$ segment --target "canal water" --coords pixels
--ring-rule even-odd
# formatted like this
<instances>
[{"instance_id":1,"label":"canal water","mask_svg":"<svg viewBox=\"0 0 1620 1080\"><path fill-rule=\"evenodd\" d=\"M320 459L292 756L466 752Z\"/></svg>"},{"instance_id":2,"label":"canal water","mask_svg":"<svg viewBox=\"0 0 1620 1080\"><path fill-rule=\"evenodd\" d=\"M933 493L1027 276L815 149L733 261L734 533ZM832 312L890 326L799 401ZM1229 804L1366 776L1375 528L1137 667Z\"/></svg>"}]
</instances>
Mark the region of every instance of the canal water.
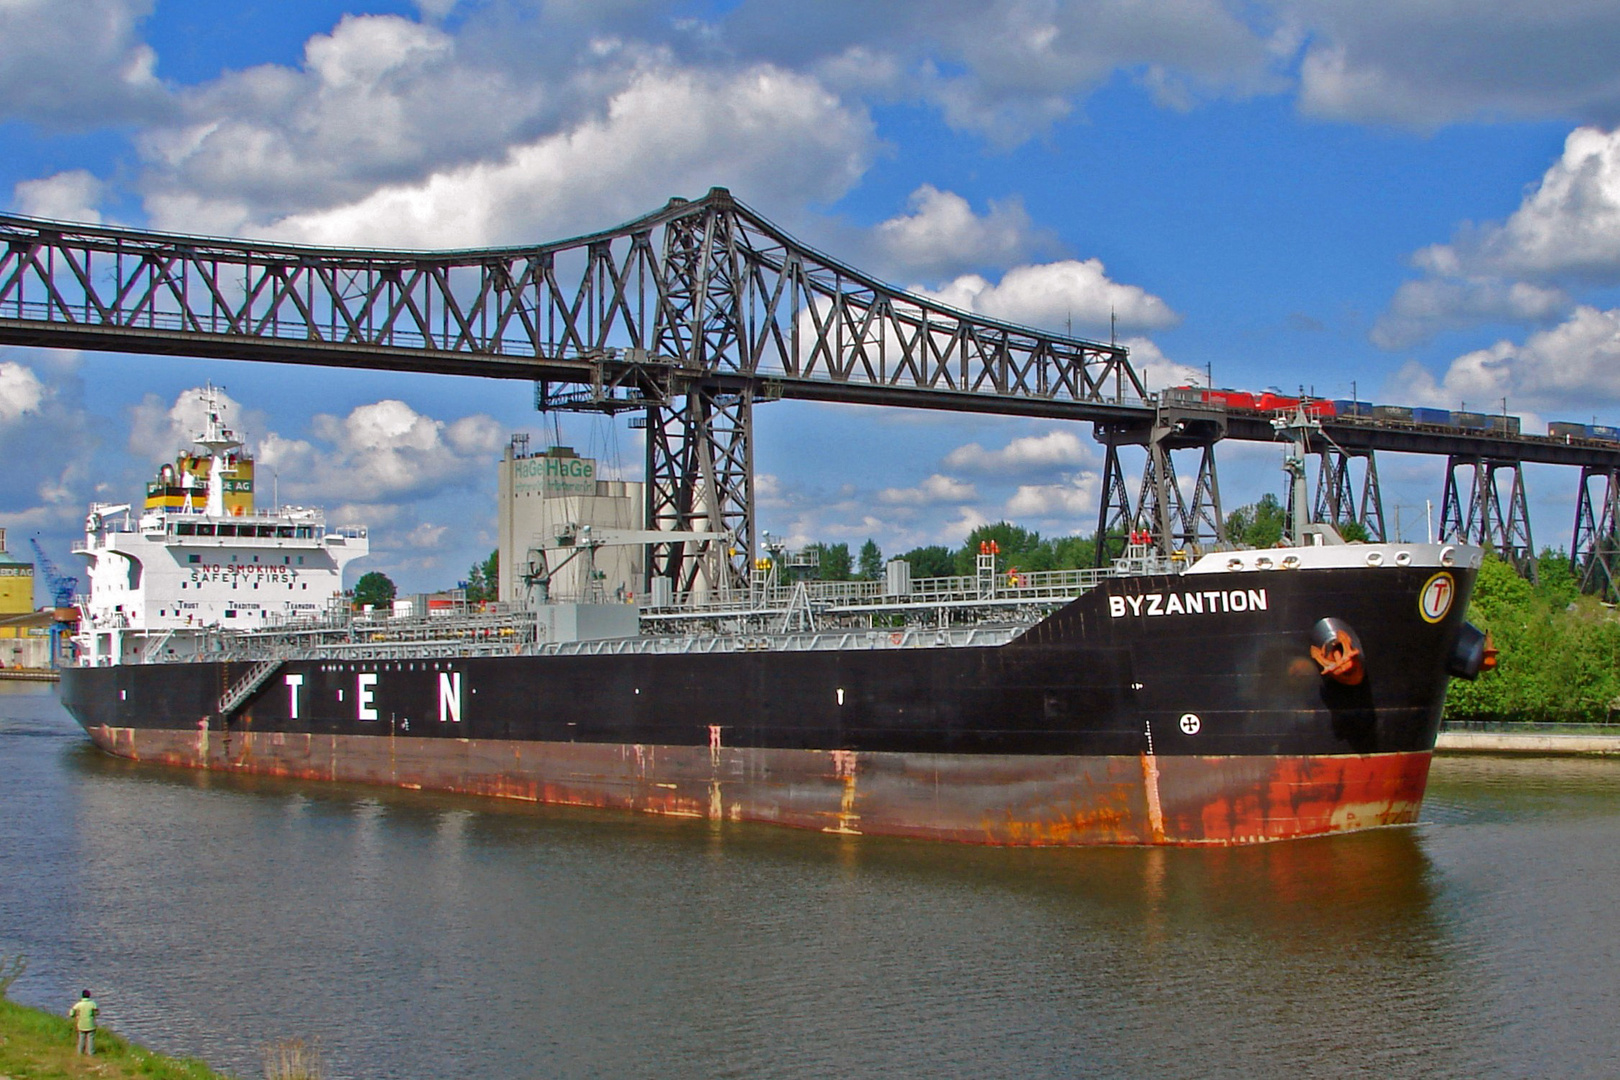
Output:
<instances>
[{"instance_id":1,"label":"canal water","mask_svg":"<svg viewBox=\"0 0 1620 1080\"><path fill-rule=\"evenodd\" d=\"M82 987L93 989L112 1028L165 1052L196 1055L243 1077L260 1076L262 1048L286 1036L317 1041L332 1078L501 1077L1569 1077L1620 1074L1620 761L1438 758L1421 826L1247 849L1020 851L829 836L779 829L529 807L405 792L211 775L119 762L91 750L48 688L0 683L0 952L30 957L14 999L63 1011Z\"/></svg>"}]
</instances>

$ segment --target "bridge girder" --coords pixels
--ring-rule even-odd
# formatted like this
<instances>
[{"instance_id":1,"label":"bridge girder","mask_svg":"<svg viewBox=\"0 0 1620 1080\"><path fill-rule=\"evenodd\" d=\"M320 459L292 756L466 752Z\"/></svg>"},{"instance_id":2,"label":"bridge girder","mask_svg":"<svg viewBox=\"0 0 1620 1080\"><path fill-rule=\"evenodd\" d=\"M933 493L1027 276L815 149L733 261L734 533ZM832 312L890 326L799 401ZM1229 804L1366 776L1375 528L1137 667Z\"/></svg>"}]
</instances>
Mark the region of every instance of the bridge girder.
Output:
<instances>
[{"instance_id":1,"label":"bridge girder","mask_svg":"<svg viewBox=\"0 0 1620 1080\"><path fill-rule=\"evenodd\" d=\"M699 201L680 200L613 230L545 245L433 253L329 248L185 236L0 215L0 343L533 379L540 408L646 411L649 526L685 529L700 520L735 530L737 543L688 557L678 545L656 545L648 564L684 589L704 575L742 584L756 551L752 479L752 403L781 397L1096 420L1142 412L1147 392L1124 347L1018 327L900 291L807 248L717 187Z\"/></svg>"},{"instance_id":2,"label":"bridge girder","mask_svg":"<svg viewBox=\"0 0 1620 1080\"><path fill-rule=\"evenodd\" d=\"M1583 591L1599 595L1606 601L1620 600L1620 470L1587 467L1582 470L1578 489L1577 504L1571 551L1571 562ZM1594 481L1602 481L1602 493L1595 511L1592 490Z\"/></svg>"},{"instance_id":3,"label":"bridge girder","mask_svg":"<svg viewBox=\"0 0 1620 1080\"><path fill-rule=\"evenodd\" d=\"M1124 348L1016 326L907 294L808 248L717 187L698 201L679 200L614 229L548 244L441 252L333 248L190 236L0 215L0 343L532 380L540 409L639 411L648 435L648 526L681 530L724 524L737 542L690 552L680 545L657 545L648 563L679 588L740 584L756 552L752 462L752 405L782 398L1092 421L1108 447L1099 524L1105 537L1122 526L1154 529L1165 546L1203 547L1223 540L1212 446L1221 437L1271 441L1267 419L1233 413L1213 437L1168 434ZM1620 450L1541 437L1430 430L1343 418L1323 424L1340 454L1326 465L1317 495L1335 521L1350 517L1349 458L1365 457L1366 469L1357 517L1374 537L1384 535L1373 450L1450 455L1442 533L1489 544L1534 572L1521 463L1569 464L1584 469L1573 549L1591 587L1612 588L1620 547L1612 521ZM1151 476L1133 512L1119 464L1119 444L1147 449ZM1197 447L1202 454L1190 504L1175 483L1172 452ZM1586 482L1597 475L1610 478L1599 522ZM1468 510L1460 503L1459 462L1475 466ZM1514 481L1505 501L1494 480L1506 468Z\"/></svg>"},{"instance_id":4,"label":"bridge girder","mask_svg":"<svg viewBox=\"0 0 1620 1080\"><path fill-rule=\"evenodd\" d=\"M1521 461L1454 455L1448 459L1439 536L1442 541L1452 540L1475 544L1495 551L1532 581L1537 580L1536 559L1529 518L1527 496ZM1471 470L1466 507L1462 500L1464 485L1458 477L1461 469ZM1509 475L1510 487L1505 501L1498 482L1501 472Z\"/></svg>"}]
</instances>

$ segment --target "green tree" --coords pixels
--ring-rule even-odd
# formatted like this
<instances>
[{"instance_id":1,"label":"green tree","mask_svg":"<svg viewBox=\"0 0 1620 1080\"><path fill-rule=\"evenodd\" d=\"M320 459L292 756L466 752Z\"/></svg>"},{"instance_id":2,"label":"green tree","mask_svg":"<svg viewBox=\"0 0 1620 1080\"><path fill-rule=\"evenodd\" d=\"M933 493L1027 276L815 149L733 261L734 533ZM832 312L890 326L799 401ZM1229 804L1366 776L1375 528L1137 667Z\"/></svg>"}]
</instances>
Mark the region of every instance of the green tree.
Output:
<instances>
[{"instance_id":1,"label":"green tree","mask_svg":"<svg viewBox=\"0 0 1620 1080\"><path fill-rule=\"evenodd\" d=\"M1368 542L1371 537L1364 525L1359 522L1351 521L1339 526L1340 535L1348 542Z\"/></svg>"},{"instance_id":2,"label":"green tree","mask_svg":"<svg viewBox=\"0 0 1620 1080\"><path fill-rule=\"evenodd\" d=\"M1282 539L1286 522L1286 509L1275 494L1267 493L1256 503L1243 506L1235 510L1228 516L1226 524L1228 539L1252 548L1265 548L1274 546Z\"/></svg>"},{"instance_id":3,"label":"green tree","mask_svg":"<svg viewBox=\"0 0 1620 1080\"><path fill-rule=\"evenodd\" d=\"M1549 602L1567 607L1577 601L1581 595L1580 586L1575 567L1566 553L1546 547L1537 560L1537 592L1546 597Z\"/></svg>"},{"instance_id":4,"label":"green tree","mask_svg":"<svg viewBox=\"0 0 1620 1080\"><path fill-rule=\"evenodd\" d=\"M473 564L469 571L466 588L466 595L469 602L482 602L498 600L499 574L499 552L496 548L485 560Z\"/></svg>"},{"instance_id":5,"label":"green tree","mask_svg":"<svg viewBox=\"0 0 1620 1080\"><path fill-rule=\"evenodd\" d=\"M829 545L821 543L815 543L808 546L806 551L817 553L819 560L819 579L830 581L844 581L851 579L852 563L851 554L847 543Z\"/></svg>"},{"instance_id":6,"label":"green tree","mask_svg":"<svg viewBox=\"0 0 1620 1080\"><path fill-rule=\"evenodd\" d=\"M932 545L912 549L900 557L910 564L913 578L925 578L952 576L955 572L955 560L953 552L942 545Z\"/></svg>"},{"instance_id":7,"label":"green tree","mask_svg":"<svg viewBox=\"0 0 1620 1080\"><path fill-rule=\"evenodd\" d=\"M1607 718L1611 705L1620 695L1620 621L1594 597L1580 596L1567 559L1544 552L1537 585L1525 580L1511 565L1491 555L1479 572L1467 617L1490 634L1499 652L1498 669L1472 682L1453 680L1445 704L1448 719L1502 719L1552 723L1599 722Z\"/></svg>"},{"instance_id":8,"label":"green tree","mask_svg":"<svg viewBox=\"0 0 1620 1080\"><path fill-rule=\"evenodd\" d=\"M1096 554L1096 539L1077 536L1071 536L1051 541L1054 569L1065 569L1088 568L1094 565Z\"/></svg>"},{"instance_id":9,"label":"green tree","mask_svg":"<svg viewBox=\"0 0 1620 1080\"><path fill-rule=\"evenodd\" d=\"M970 533L965 543L955 556L956 574L967 576L976 573L976 561L981 543L994 543L1000 549L999 569L1015 567L1025 571L1051 570L1055 564L1051 544L1043 542L1039 534L1003 521L977 528Z\"/></svg>"},{"instance_id":10,"label":"green tree","mask_svg":"<svg viewBox=\"0 0 1620 1080\"><path fill-rule=\"evenodd\" d=\"M883 575L883 556L879 546L873 539L868 538L860 549L857 563L859 576L866 580L879 580Z\"/></svg>"},{"instance_id":11,"label":"green tree","mask_svg":"<svg viewBox=\"0 0 1620 1080\"><path fill-rule=\"evenodd\" d=\"M396 595L395 583L386 575L378 571L370 571L360 577L355 586L353 596L353 604L357 609L368 604L378 608L391 607Z\"/></svg>"}]
</instances>

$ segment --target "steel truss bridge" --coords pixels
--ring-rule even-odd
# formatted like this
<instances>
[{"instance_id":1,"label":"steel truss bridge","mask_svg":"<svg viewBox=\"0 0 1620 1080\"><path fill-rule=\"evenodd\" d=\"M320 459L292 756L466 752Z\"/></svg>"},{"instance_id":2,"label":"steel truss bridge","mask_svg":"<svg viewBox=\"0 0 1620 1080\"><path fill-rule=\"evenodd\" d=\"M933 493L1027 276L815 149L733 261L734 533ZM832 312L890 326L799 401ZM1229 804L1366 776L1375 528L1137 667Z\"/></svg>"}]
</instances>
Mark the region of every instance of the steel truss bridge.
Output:
<instances>
[{"instance_id":1,"label":"steel truss bridge","mask_svg":"<svg viewBox=\"0 0 1620 1080\"><path fill-rule=\"evenodd\" d=\"M736 542L652 544L647 574L670 579L673 589L744 589L758 550L753 473L753 409L757 403L793 399L1089 421L1106 449L1099 528L1104 535L1147 530L1162 553L1226 542L1214 449L1222 439L1274 440L1267 418L1150 394L1123 347L1012 325L903 292L801 244L720 187L604 232L542 245L436 252L331 248L182 235L0 215L0 344L244 360L530 380L539 409L638 414L631 422L646 429L646 519L651 530L730 532ZM1572 552L1587 587L1615 594L1620 576L1620 447L1339 418L1326 422L1311 447L1319 458L1314 517L1387 537L1375 457L1378 450L1447 456L1440 537L1491 546L1532 574L1535 565L1521 465L1547 462L1581 469ZM1120 452L1138 448L1145 460L1133 499ZM1176 456L1199 460L1190 497L1177 480Z\"/></svg>"}]
</instances>

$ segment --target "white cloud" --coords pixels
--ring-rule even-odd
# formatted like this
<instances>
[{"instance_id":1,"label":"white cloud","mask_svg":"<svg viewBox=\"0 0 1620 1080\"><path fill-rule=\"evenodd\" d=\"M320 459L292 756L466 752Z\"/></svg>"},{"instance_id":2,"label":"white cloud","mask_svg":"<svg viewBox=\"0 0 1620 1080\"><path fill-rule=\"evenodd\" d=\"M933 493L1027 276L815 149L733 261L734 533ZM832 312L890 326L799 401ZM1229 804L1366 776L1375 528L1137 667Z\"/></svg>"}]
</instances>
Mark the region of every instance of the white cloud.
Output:
<instances>
[{"instance_id":1,"label":"white cloud","mask_svg":"<svg viewBox=\"0 0 1620 1080\"><path fill-rule=\"evenodd\" d=\"M1561 155L1526 194L1517 210L1504 220L1460 227L1450 243L1432 245L1415 252L1413 262L1426 276L1403 283L1374 328L1371 339L1382 348L1397 349L1420 343L1439 332L1489 322L1548 323L1569 313L1572 301L1566 289L1579 284L1612 284L1620 281L1620 134L1583 126L1568 135Z\"/></svg>"},{"instance_id":2,"label":"white cloud","mask_svg":"<svg viewBox=\"0 0 1620 1080\"><path fill-rule=\"evenodd\" d=\"M46 395L46 388L31 368L13 361L2 361L0 365L0 424L8 424L16 421L31 413L37 413Z\"/></svg>"},{"instance_id":3,"label":"white cloud","mask_svg":"<svg viewBox=\"0 0 1620 1080\"><path fill-rule=\"evenodd\" d=\"M0 4L0 120L19 119L80 130L159 116L167 108L167 93L154 74L155 53L137 38L137 24L152 11L153 0L3 0Z\"/></svg>"},{"instance_id":4,"label":"white cloud","mask_svg":"<svg viewBox=\"0 0 1620 1080\"><path fill-rule=\"evenodd\" d=\"M1028 436L1015 439L999 450L988 450L976 442L959 447L947 454L944 460L949 467L985 473L1002 473L1038 470L1089 463L1093 458L1090 451L1073 431L1056 429L1037 436Z\"/></svg>"},{"instance_id":5,"label":"white cloud","mask_svg":"<svg viewBox=\"0 0 1620 1080\"><path fill-rule=\"evenodd\" d=\"M146 206L156 225L194 230L198 221L235 232L247 223L357 200L386 184L412 181L433 170L499 153L514 139L527 135L548 104L545 84L511 75L477 58L464 58L457 39L439 29L395 15L345 16L332 31L307 40L301 67L263 65L231 73L182 95L182 114L171 124L145 131L137 142L148 165Z\"/></svg>"},{"instance_id":6,"label":"white cloud","mask_svg":"<svg viewBox=\"0 0 1620 1080\"><path fill-rule=\"evenodd\" d=\"M1006 505L1006 514L1013 520L1035 520L1040 522L1077 521L1087 515L1096 515L1099 503L1100 478L1098 473L1087 471L1072 476L1064 484L1020 485Z\"/></svg>"},{"instance_id":7,"label":"white cloud","mask_svg":"<svg viewBox=\"0 0 1620 1080\"><path fill-rule=\"evenodd\" d=\"M1073 323L1076 332L1107 333L1113 317L1121 329L1148 330L1173 327L1182 320L1163 300L1139 287L1110 281L1100 260L1093 258L1014 267L995 284L976 274L961 276L934 291L915 286L913 290L969 311L1020 324L1065 330Z\"/></svg>"},{"instance_id":8,"label":"white cloud","mask_svg":"<svg viewBox=\"0 0 1620 1080\"><path fill-rule=\"evenodd\" d=\"M660 67L642 71L609 100L605 115L512 148L494 159L436 170L424 178L383 186L349 203L240 227L281 238L321 243L446 247L553 238L622 221L662 204L673 191L701 195L718 178L725 178L739 197L792 205L829 201L842 195L863 173L874 150L871 121L861 112L848 108L811 79L766 65L727 74ZM161 220L200 213L196 201L164 194L149 201Z\"/></svg>"},{"instance_id":9,"label":"white cloud","mask_svg":"<svg viewBox=\"0 0 1620 1080\"><path fill-rule=\"evenodd\" d=\"M13 202L22 214L55 220L96 224L103 220L97 206L106 191L106 185L86 170L76 168L39 179L19 182L14 189Z\"/></svg>"},{"instance_id":10,"label":"white cloud","mask_svg":"<svg viewBox=\"0 0 1620 1080\"><path fill-rule=\"evenodd\" d=\"M925 184L912 193L909 200L910 211L880 223L875 227L876 241L887 261L909 274L922 276L955 273L972 266L1006 264L1026 256L1031 247L1051 242L1046 238L1036 236L1020 200L991 201L987 214L978 216L963 196Z\"/></svg>"},{"instance_id":11,"label":"white cloud","mask_svg":"<svg viewBox=\"0 0 1620 1080\"><path fill-rule=\"evenodd\" d=\"M404 537L404 546L412 548L437 549L441 546L449 527L425 522L421 522Z\"/></svg>"},{"instance_id":12,"label":"white cloud","mask_svg":"<svg viewBox=\"0 0 1620 1080\"><path fill-rule=\"evenodd\" d=\"M1421 343L1442 330L1470 327L1481 322L1548 322L1567 312L1571 298L1561 289L1524 282L1508 282L1492 279L1428 279L1404 282L1398 289L1389 309L1378 321L1371 332L1372 342L1382 348L1395 350Z\"/></svg>"},{"instance_id":13,"label":"white cloud","mask_svg":"<svg viewBox=\"0 0 1620 1080\"><path fill-rule=\"evenodd\" d=\"M461 484L470 472L489 471L504 437L500 423L485 415L467 417L448 423L420 414L402 401L391 399L357 407L343 418L319 413L309 425L317 440L331 448L319 450L313 478L283 477L294 494L312 487L334 494L359 491L372 501L418 498ZM266 464L279 469L282 461L266 446Z\"/></svg>"},{"instance_id":14,"label":"white cloud","mask_svg":"<svg viewBox=\"0 0 1620 1080\"><path fill-rule=\"evenodd\" d=\"M1462 229L1451 244L1428 247L1415 255L1416 264L1435 276L1506 275L1529 277L1575 274L1611 281L1620 280L1620 131L1607 132L1584 126L1569 133L1562 153L1517 209L1506 221Z\"/></svg>"},{"instance_id":15,"label":"white cloud","mask_svg":"<svg viewBox=\"0 0 1620 1080\"><path fill-rule=\"evenodd\" d=\"M882 502L893 505L922 506L946 503L963 503L976 500L978 496L975 486L937 473L928 477L915 486L907 488L887 488L880 491L878 497Z\"/></svg>"},{"instance_id":16,"label":"white cloud","mask_svg":"<svg viewBox=\"0 0 1620 1080\"><path fill-rule=\"evenodd\" d=\"M1275 5L1298 36L1310 42L1300 68L1299 107L1310 116L1428 128L1460 120L1512 117L1620 116L1620 80L1613 63L1613 43L1620 32L1620 10L1607 3L1507 4L1414 3L1409 0L1362 0L1348 4L1330 0L1284 0Z\"/></svg>"},{"instance_id":17,"label":"white cloud","mask_svg":"<svg viewBox=\"0 0 1620 1080\"><path fill-rule=\"evenodd\" d=\"M756 473L754 484L756 505L762 509L780 509L793 505L782 481L777 475L769 473Z\"/></svg>"},{"instance_id":18,"label":"white cloud","mask_svg":"<svg viewBox=\"0 0 1620 1080\"><path fill-rule=\"evenodd\" d=\"M172 403L165 402L155 394L147 393L140 402L130 408L130 435L127 446L131 454L150 462L169 461L179 451L193 447L196 435L206 429L208 409L203 400L204 387L195 387L180 393ZM214 387L214 392L221 407L225 424L243 438L250 421L256 427L262 417L247 415L241 406L220 387Z\"/></svg>"},{"instance_id":19,"label":"white cloud","mask_svg":"<svg viewBox=\"0 0 1620 1080\"><path fill-rule=\"evenodd\" d=\"M466 484L469 476L493 478L493 463L505 441L504 429L493 418L480 414L444 421L425 416L400 400L389 399L357 407L343 417L317 413L310 421L310 439L267 430L269 422L262 415L244 411L229 395L216 388L226 423L250 444L268 495L273 482L280 500L325 505L377 506L417 500ZM152 461L168 460L178 449L190 448L207 420L200 387L183 392L170 404L150 393L131 410L129 452Z\"/></svg>"},{"instance_id":20,"label":"white cloud","mask_svg":"<svg viewBox=\"0 0 1620 1080\"><path fill-rule=\"evenodd\" d=\"M432 21L442 21L448 17L458 4L458 0L413 0L424 19Z\"/></svg>"},{"instance_id":21,"label":"white cloud","mask_svg":"<svg viewBox=\"0 0 1620 1080\"><path fill-rule=\"evenodd\" d=\"M969 534L978 528L992 523L978 508L971 506L958 507L956 518L946 523L935 535L935 541L949 545L963 544Z\"/></svg>"},{"instance_id":22,"label":"white cloud","mask_svg":"<svg viewBox=\"0 0 1620 1080\"><path fill-rule=\"evenodd\" d=\"M1168 358L1154 341L1145 337L1128 337L1119 342L1129 350L1129 359L1132 366L1141 376L1149 392L1156 392L1167 387L1190 385L1204 386L1209 382L1206 370L1174 361Z\"/></svg>"},{"instance_id":23,"label":"white cloud","mask_svg":"<svg viewBox=\"0 0 1620 1080\"><path fill-rule=\"evenodd\" d=\"M1415 363L1407 365L1394 380L1393 392L1397 399L1456 409L1464 402L1478 411L1497 411L1505 397L1512 413L1529 408L1552 413L1562 410L1574 416L1589 415L1592 409L1620 404L1620 311L1581 306L1561 325L1531 334L1522 344L1505 340L1456 358L1439 380Z\"/></svg>"},{"instance_id":24,"label":"white cloud","mask_svg":"<svg viewBox=\"0 0 1620 1080\"><path fill-rule=\"evenodd\" d=\"M939 107L950 127L980 133L997 146L1015 145L1072 113L1078 99L1120 70L1138 72L1163 101L1185 102L1213 94L1244 94L1268 83L1273 60L1265 39L1217 0L1165 0L1155 4L1123 3L1059 4L1046 0L929 0L875 4L823 4L797 12L756 0L726 21L730 42L776 55L820 56L832 77L841 74L870 93L925 100Z\"/></svg>"},{"instance_id":25,"label":"white cloud","mask_svg":"<svg viewBox=\"0 0 1620 1080\"><path fill-rule=\"evenodd\" d=\"M70 366L51 366L48 353L40 353L28 363L10 359L0 360L0 460L12 466L0 470L0 514L13 529L73 530L82 527L83 509L91 490L89 464L99 447L101 424L83 411L78 378ZM0 355L26 356L33 350L4 350Z\"/></svg>"}]
</instances>

